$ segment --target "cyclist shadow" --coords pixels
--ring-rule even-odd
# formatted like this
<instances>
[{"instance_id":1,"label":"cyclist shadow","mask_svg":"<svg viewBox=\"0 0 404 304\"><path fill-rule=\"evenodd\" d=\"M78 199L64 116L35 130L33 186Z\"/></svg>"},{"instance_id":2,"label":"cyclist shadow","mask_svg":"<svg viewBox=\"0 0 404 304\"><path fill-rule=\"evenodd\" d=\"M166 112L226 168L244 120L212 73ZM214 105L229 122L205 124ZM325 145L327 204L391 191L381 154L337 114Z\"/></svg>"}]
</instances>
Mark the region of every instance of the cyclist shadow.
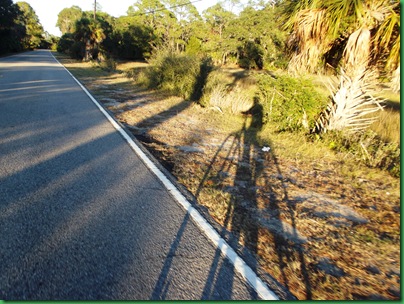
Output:
<instances>
[{"instance_id":1,"label":"cyclist shadow","mask_svg":"<svg viewBox=\"0 0 404 304\"><path fill-rule=\"evenodd\" d=\"M260 148L258 135L263 126L263 107L257 101L250 110L244 113L246 115L243 126L239 131L229 135L217 150L208 167L200 183L195 195L198 201L203 191L209 191L211 185L230 194L230 199L222 223L221 236L235 248L251 268L256 272L264 273L261 266L256 260L266 246L272 247L276 254L282 279L282 283L265 273L266 281L275 292L285 299L296 299L289 290L289 280L285 271L289 263L293 264L293 260L298 260L300 265L300 275L304 282L307 299L311 299L311 287L302 246L304 242L296 227L294 204L288 198L287 187L284 182L275 184L266 174L265 170L270 165L271 173L275 171L275 175L283 176L274 151ZM217 294L221 277L227 275L219 263L220 259L220 249L217 249L215 257L211 265L209 276L203 292L202 299L210 299ZM263 244L263 230L272 237L273 244ZM284 223L281 218L282 213L287 213L292 222L291 226ZM281 201L286 202L287 207L282 209L280 205ZM231 287L226 297L231 298Z\"/></svg>"}]
</instances>

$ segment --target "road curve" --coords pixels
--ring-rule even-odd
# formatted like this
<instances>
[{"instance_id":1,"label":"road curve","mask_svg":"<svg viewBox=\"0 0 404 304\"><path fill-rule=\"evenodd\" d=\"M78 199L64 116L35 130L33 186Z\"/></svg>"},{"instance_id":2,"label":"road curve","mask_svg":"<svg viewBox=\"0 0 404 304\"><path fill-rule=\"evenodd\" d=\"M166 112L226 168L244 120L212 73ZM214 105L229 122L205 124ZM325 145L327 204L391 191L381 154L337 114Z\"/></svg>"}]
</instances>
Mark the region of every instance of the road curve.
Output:
<instances>
[{"instance_id":1,"label":"road curve","mask_svg":"<svg viewBox=\"0 0 404 304\"><path fill-rule=\"evenodd\" d=\"M258 294L235 270L233 265L203 234L189 214L175 201L166 188L146 166L65 69L56 62L49 51L37 50L0 59L0 300L93 300L228 299L258 299Z\"/></svg>"}]
</instances>

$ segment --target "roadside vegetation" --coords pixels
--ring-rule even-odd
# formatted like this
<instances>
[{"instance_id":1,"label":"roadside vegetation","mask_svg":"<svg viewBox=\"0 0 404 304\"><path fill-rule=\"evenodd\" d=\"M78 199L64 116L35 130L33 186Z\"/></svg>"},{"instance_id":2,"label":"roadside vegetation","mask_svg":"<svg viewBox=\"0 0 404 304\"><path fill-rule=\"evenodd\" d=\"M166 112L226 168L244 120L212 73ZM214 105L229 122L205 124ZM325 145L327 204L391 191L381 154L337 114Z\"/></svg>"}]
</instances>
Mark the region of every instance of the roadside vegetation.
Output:
<instances>
[{"instance_id":1,"label":"roadside vegetation","mask_svg":"<svg viewBox=\"0 0 404 304\"><path fill-rule=\"evenodd\" d=\"M263 114L271 110L264 110L259 106L260 84L260 77L273 77L269 74L237 68L215 68L208 74L201 99L197 102L184 97L195 91L186 89L180 94L172 95L172 89L177 83L164 83L153 89L147 76L158 72L157 60L150 63L117 61L115 71L95 62L80 62L59 54L59 58L86 86L176 178L193 196L198 206L205 209L219 226L220 234L236 247L242 256L252 254L259 262L253 268L263 270L282 285L270 286L289 299L397 299L399 295L400 270L398 257L400 250L400 181L387 170L375 168L358 161L358 156L346 147L339 134L328 133L318 138L295 120L285 119L282 125ZM327 96L323 85L316 85L313 77L311 81L305 79L299 82L303 92L316 91L312 102L325 102L320 96ZM194 88L199 86L193 70L189 75ZM183 70L182 66L176 64L168 70ZM308 118L309 130L315 121ZM290 111L281 108L276 111Z\"/></svg>"},{"instance_id":2,"label":"roadside vegetation","mask_svg":"<svg viewBox=\"0 0 404 304\"><path fill-rule=\"evenodd\" d=\"M56 49L58 38L45 32L39 21L38 17L33 9L27 2L21 1L15 3L11 0L0 0L0 55L38 48L52 48Z\"/></svg>"},{"instance_id":3,"label":"roadside vegetation","mask_svg":"<svg viewBox=\"0 0 404 304\"><path fill-rule=\"evenodd\" d=\"M78 7L66 8L58 14L58 24L63 34L56 49L80 60L96 60L106 69L115 69L117 60L146 60L151 66L141 71L131 71L138 84L150 89L157 89L196 102L205 107L213 107L219 111L237 114L249 111L262 120L262 124L275 124L277 132L301 132L310 140L325 143L336 152L348 153L359 161L371 167L386 170L396 177L400 176L399 113L399 100L384 100L384 95L399 91L399 1L346 1L331 3L320 1L270 2L250 1L247 6L236 0L220 2L200 14L192 4L185 5L179 0L154 1L138 0L129 8L126 16L115 18L99 10L95 16L93 12L84 12ZM223 68L241 67L245 84L238 82L228 83ZM379 94L382 89L387 93Z\"/></svg>"},{"instance_id":4,"label":"roadside vegetation","mask_svg":"<svg viewBox=\"0 0 404 304\"><path fill-rule=\"evenodd\" d=\"M83 11L76 6L62 10L57 17L62 36L57 43L57 56L95 95L162 163L193 196L197 205L208 212L217 224L222 235L243 255L252 254L259 262L254 267L263 271L281 284L277 287L291 298L341 300L353 299L382 300L400 298L400 75L400 2L387 0L333 1L316 0L308 1L220 1L200 14L192 4L177 0L136 0L124 16L115 19L98 7L96 13Z\"/></svg>"}]
</instances>

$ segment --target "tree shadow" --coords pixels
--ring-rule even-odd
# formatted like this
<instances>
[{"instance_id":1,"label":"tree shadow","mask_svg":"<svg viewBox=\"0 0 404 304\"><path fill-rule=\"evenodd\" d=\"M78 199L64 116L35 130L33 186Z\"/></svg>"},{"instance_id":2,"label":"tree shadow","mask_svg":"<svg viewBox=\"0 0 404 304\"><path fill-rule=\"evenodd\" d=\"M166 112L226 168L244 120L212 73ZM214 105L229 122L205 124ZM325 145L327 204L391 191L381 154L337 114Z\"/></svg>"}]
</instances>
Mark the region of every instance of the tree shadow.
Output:
<instances>
[{"instance_id":1,"label":"tree shadow","mask_svg":"<svg viewBox=\"0 0 404 304\"><path fill-rule=\"evenodd\" d=\"M214 65L213 67L212 58L208 57L201 60L199 72L191 94L190 99L197 102L202 98L203 92L206 85L209 74L213 71Z\"/></svg>"}]
</instances>

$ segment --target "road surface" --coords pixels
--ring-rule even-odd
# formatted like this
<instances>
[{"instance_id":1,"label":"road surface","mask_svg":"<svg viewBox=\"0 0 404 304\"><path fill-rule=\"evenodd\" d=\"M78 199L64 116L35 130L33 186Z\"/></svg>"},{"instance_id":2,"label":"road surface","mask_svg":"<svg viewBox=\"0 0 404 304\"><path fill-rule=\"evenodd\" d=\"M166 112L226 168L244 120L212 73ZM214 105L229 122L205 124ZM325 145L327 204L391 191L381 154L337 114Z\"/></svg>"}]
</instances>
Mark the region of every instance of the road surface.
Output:
<instances>
[{"instance_id":1,"label":"road surface","mask_svg":"<svg viewBox=\"0 0 404 304\"><path fill-rule=\"evenodd\" d=\"M132 150L128 144L64 68L57 63L49 51L37 50L0 59L0 300L74 300L249 299L258 299L257 292L236 272L234 267L207 238L184 209L177 203L163 185Z\"/></svg>"}]
</instances>

